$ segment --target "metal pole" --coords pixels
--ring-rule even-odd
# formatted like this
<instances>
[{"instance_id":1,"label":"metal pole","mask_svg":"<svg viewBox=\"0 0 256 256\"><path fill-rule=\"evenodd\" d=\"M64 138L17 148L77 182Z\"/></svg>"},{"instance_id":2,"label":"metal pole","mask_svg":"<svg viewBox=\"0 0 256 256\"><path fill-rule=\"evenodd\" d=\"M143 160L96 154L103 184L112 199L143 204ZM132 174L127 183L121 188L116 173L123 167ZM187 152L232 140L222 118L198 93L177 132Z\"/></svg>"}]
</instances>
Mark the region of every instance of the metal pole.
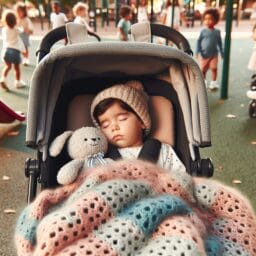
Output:
<instances>
[{"instance_id":1,"label":"metal pole","mask_svg":"<svg viewBox=\"0 0 256 256\"><path fill-rule=\"evenodd\" d=\"M135 21L137 24L138 20L138 10L140 2L139 0L136 0L136 21Z\"/></svg>"},{"instance_id":2,"label":"metal pole","mask_svg":"<svg viewBox=\"0 0 256 256\"><path fill-rule=\"evenodd\" d=\"M115 22L116 26L117 26L119 19L119 13L118 0L115 0Z\"/></svg>"},{"instance_id":3,"label":"metal pole","mask_svg":"<svg viewBox=\"0 0 256 256\"><path fill-rule=\"evenodd\" d=\"M94 19L94 30L96 33L97 29L97 14L96 10L97 12L96 5L96 0L93 0L93 6L94 16L95 14Z\"/></svg>"},{"instance_id":4,"label":"metal pole","mask_svg":"<svg viewBox=\"0 0 256 256\"><path fill-rule=\"evenodd\" d=\"M40 6L41 5L41 1L39 0L36 1L37 5L37 8L39 12L40 23L41 25L41 30L45 29L44 28L43 23L43 19Z\"/></svg>"},{"instance_id":5,"label":"metal pole","mask_svg":"<svg viewBox=\"0 0 256 256\"><path fill-rule=\"evenodd\" d=\"M154 3L153 5L154 0L149 1L151 2L151 13L150 16L151 14L150 20L152 24L154 20L154 12L153 7Z\"/></svg>"},{"instance_id":6,"label":"metal pole","mask_svg":"<svg viewBox=\"0 0 256 256\"><path fill-rule=\"evenodd\" d=\"M227 0L226 13L226 32L224 48L224 54L223 67L222 76L221 89L221 93L220 98L223 99L227 99L228 97L228 86L229 72L230 52L231 38L233 9L233 0Z\"/></svg>"},{"instance_id":7,"label":"metal pole","mask_svg":"<svg viewBox=\"0 0 256 256\"><path fill-rule=\"evenodd\" d=\"M172 12L171 25L172 29L174 26L174 21L175 7L175 0L173 0L172 3Z\"/></svg>"}]
</instances>

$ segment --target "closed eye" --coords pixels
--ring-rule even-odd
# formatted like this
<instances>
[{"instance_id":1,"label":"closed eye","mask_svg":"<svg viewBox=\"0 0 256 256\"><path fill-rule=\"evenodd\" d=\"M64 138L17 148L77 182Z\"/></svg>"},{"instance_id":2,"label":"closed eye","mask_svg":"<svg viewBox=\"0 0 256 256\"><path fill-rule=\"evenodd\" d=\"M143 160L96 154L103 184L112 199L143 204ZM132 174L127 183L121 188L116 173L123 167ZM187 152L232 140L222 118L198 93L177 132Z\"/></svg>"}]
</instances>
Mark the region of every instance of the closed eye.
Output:
<instances>
[{"instance_id":1,"label":"closed eye","mask_svg":"<svg viewBox=\"0 0 256 256\"><path fill-rule=\"evenodd\" d=\"M126 114L122 114L118 115L118 120L120 121L124 121L128 119L128 115Z\"/></svg>"},{"instance_id":2,"label":"closed eye","mask_svg":"<svg viewBox=\"0 0 256 256\"><path fill-rule=\"evenodd\" d=\"M100 127L104 129L108 128L108 127L110 123L109 121L105 121L101 123L100 126Z\"/></svg>"}]
</instances>

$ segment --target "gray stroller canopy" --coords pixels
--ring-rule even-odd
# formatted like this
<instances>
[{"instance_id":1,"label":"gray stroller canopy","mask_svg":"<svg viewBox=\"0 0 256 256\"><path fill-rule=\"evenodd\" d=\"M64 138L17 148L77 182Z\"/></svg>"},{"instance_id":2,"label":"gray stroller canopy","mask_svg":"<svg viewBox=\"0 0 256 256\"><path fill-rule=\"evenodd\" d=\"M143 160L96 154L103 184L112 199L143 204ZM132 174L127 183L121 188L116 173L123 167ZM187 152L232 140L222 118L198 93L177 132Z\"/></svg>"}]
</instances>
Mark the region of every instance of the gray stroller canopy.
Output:
<instances>
[{"instance_id":1,"label":"gray stroller canopy","mask_svg":"<svg viewBox=\"0 0 256 256\"><path fill-rule=\"evenodd\" d=\"M190 145L207 146L211 145L210 134L210 130L207 95L202 74L197 64L194 59L182 51L168 46L148 43L134 42L104 42L100 43L82 43L66 46L52 51L41 60L34 72L32 78L28 106L26 140L26 145L36 147L43 153L43 159L45 159L48 149L48 144L53 114L58 97L62 89L62 85L75 79L105 76L142 76L147 75L154 76L169 81L173 86L177 93L183 114L187 134Z\"/></svg>"}]
</instances>

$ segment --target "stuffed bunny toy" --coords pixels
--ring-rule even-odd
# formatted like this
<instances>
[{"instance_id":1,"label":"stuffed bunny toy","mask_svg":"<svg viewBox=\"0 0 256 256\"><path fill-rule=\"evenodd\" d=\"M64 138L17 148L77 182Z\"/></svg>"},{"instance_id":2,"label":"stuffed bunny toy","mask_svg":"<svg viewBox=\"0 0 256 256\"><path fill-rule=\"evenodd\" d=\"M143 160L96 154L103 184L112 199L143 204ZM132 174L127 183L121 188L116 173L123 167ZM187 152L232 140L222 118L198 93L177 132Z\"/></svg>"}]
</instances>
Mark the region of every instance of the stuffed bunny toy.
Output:
<instances>
[{"instance_id":1,"label":"stuffed bunny toy","mask_svg":"<svg viewBox=\"0 0 256 256\"><path fill-rule=\"evenodd\" d=\"M58 172L57 177L58 183L64 185L72 183L77 177L79 172L83 169L96 166L100 164L104 164L114 160L108 159L104 159L104 155L107 150L108 144L107 140L103 134L98 128L92 127L83 127L74 131L66 131L62 134L56 137L52 143L49 149L50 155L54 157L60 154L67 140L67 148L69 155L73 160L64 165Z\"/></svg>"}]
</instances>

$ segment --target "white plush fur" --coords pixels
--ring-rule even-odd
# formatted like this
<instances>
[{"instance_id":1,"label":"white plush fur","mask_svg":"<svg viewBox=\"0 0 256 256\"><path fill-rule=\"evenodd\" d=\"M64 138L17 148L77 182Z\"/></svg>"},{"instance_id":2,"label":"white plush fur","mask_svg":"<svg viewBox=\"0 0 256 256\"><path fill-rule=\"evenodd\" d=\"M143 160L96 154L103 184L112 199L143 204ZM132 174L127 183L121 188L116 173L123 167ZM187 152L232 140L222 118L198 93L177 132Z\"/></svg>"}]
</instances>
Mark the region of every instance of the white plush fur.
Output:
<instances>
[{"instance_id":1,"label":"white plush fur","mask_svg":"<svg viewBox=\"0 0 256 256\"><path fill-rule=\"evenodd\" d=\"M55 157L60 153L64 146L66 141L68 140L67 146L68 152L70 156L73 160L66 164L60 169L58 173L57 178L58 183L63 185L72 183L76 179L79 172L82 168L86 166L87 161L89 157L96 154L100 152L106 153L108 144L106 139L102 132L98 129L94 127L83 127L74 131L67 131L55 138L51 145L49 149L50 155Z\"/></svg>"}]
</instances>

